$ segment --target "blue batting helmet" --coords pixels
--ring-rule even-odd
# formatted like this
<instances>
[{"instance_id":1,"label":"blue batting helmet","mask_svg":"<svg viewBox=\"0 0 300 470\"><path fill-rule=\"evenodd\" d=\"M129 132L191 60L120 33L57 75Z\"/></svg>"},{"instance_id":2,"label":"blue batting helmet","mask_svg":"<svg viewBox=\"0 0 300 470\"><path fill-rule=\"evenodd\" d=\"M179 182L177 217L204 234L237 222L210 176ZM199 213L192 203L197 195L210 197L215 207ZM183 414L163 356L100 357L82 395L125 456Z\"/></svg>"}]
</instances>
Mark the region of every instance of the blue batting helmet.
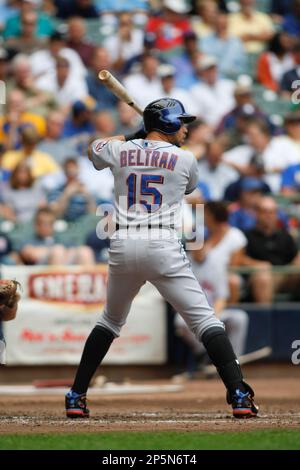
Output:
<instances>
[{"instance_id":1,"label":"blue batting helmet","mask_svg":"<svg viewBox=\"0 0 300 470\"><path fill-rule=\"evenodd\" d=\"M156 100L147 105L143 113L144 125L146 132L154 130L167 134L174 134L179 130L183 123L189 123L195 120L196 117L186 113L183 104L178 100L170 98L163 98Z\"/></svg>"}]
</instances>

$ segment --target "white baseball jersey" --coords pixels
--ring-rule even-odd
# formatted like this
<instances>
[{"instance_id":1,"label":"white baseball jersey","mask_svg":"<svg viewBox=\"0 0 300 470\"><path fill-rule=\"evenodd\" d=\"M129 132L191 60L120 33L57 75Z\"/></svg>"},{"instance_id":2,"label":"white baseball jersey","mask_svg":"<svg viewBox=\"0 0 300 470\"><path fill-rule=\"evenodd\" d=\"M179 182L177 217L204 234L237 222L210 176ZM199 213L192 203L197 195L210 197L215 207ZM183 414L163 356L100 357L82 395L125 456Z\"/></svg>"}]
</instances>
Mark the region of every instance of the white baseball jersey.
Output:
<instances>
[{"instance_id":1,"label":"white baseball jersey","mask_svg":"<svg viewBox=\"0 0 300 470\"><path fill-rule=\"evenodd\" d=\"M92 143L92 161L96 169L101 170L109 166L113 174L114 181L116 208L116 220L122 227L131 224L145 226L149 225L154 226L173 227L177 229L181 227L181 213L183 197L194 190L198 182L198 164L193 154L176 146L163 141L153 141L138 139L129 142L97 140Z\"/></svg>"},{"instance_id":2,"label":"white baseball jersey","mask_svg":"<svg viewBox=\"0 0 300 470\"><path fill-rule=\"evenodd\" d=\"M92 144L92 161L97 171L109 167L113 172L116 204L116 221L126 234L125 238L119 237L120 231L116 231L111 240L109 252L109 275L106 306L96 323L112 332L115 336L119 336L122 327L125 323L134 297L145 282L151 282L161 294L183 317L190 328L199 340L206 330L213 327L223 328L223 324L216 317L190 267L190 263L177 237L162 236L162 232L177 234L173 229L181 226L181 210L184 194L192 192L198 183L198 166L195 157L189 152L163 141L137 139L129 142L97 140ZM155 231L161 234L155 239L135 238L137 230L130 234L127 228L137 225L146 229L141 232L147 232L148 226L156 227Z\"/></svg>"}]
</instances>

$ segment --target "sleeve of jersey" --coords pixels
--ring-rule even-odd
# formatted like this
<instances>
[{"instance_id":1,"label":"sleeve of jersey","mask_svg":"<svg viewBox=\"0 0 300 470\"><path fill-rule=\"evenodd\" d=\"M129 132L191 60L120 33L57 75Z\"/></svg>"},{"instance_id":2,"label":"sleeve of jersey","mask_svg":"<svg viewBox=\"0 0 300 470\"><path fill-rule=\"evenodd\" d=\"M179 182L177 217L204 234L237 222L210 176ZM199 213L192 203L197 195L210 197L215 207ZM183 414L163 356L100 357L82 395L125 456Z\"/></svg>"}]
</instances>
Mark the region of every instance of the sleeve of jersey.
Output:
<instances>
[{"instance_id":1,"label":"sleeve of jersey","mask_svg":"<svg viewBox=\"0 0 300 470\"><path fill-rule=\"evenodd\" d=\"M92 162L96 170L101 170L108 167L111 168L114 166L115 160L116 150L118 149L120 142L118 141L109 141L101 139L98 139L93 142L91 146Z\"/></svg>"},{"instance_id":2,"label":"sleeve of jersey","mask_svg":"<svg viewBox=\"0 0 300 470\"><path fill-rule=\"evenodd\" d=\"M196 188L199 180L199 175L198 164L196 159L192 153L191 155L192 163L191 163L189 175L189 180L187 185L186 188L185 194L189 194L193 192Z\"/></svg>"}]
</instances>

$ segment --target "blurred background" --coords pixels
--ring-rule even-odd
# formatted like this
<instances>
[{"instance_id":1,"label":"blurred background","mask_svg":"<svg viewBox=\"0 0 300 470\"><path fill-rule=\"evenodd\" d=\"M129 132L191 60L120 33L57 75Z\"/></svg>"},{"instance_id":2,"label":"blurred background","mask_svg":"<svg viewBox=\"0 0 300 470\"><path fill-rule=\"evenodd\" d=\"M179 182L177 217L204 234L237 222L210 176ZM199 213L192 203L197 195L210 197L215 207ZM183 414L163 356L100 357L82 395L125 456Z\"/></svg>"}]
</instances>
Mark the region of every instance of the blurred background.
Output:
<instances>
[{"instance_id":1,"label":"blurred background","mask_svg":"<svg viewBox=\"0 0 300 470\"><path fill-rule=\"evenodd\" d=\"M113 203L113 179L109 169L96 173L87 158L87 146L91 138L135 132L141 125L140 117L127 105L118 101L97 79L98 72L105 68L115 74L142 107L159 97L168 96L181 100L187 111L198 117L191 125L185 147L195 153L199 166L199 186L186 200L186 219L193 224L193 206L205 203L205 241L203 249L192 250L189 254L196 276L227 327L238 356L268 347L273 349L265 361L290 364L300 329L300 196L300 0L294 0L161 0L63 0L0 0L0 252L1 276L19 279L23 286L23 297L16 321L2 323L0 334L6 337L8 369L0 377L4 380L16 380L13 370L18 370L19 377L64 376L66 369L78 363L85 339L105 301L109 241L98 237L95 229L101 217L95 213L98 205ZM207 371L209 361L170 306L149 286L144 287L137 298L122 338L115 342L106 364L116 366L121 377L125 366L162 366L154 373L164 375L185 373L190 378Z\"/></svg>"}]
</instances>

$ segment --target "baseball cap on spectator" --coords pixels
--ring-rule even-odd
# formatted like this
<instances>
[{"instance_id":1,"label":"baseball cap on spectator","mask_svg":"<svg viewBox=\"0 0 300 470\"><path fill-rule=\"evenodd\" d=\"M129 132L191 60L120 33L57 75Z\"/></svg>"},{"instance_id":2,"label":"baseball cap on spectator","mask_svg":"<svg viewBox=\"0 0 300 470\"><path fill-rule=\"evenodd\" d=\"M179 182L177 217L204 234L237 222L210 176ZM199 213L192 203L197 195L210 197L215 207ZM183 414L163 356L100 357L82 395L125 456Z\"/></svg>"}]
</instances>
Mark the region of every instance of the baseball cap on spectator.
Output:
<instances>
[{"instance_id":1,"label":"baseball cap on spectator","mask_svg":"<svg viewBox=\"0 0 300 470\"><path fill-rule=\"evenodd\" d=\"M251 77L247 75L241 75L236 81L234 92L235 95L245 95L252 94L253 90L252 86L253 82Z\"/></svg>"},{"instance_id":2,"label":"baseball cap on spectator","mask_svg":"<svg viewBox=\"0 0 300 470\"><path fill-rule=\"evenodd\" d=\"M198 60L197 65L197 70L200 71L204 71L210 69L208 68L216 67L217 63L216 58L212 56L206 55L205 55Z\"/></svg>"},{"instance_id":3,"label":"baseball cap on spectator","mask_svg":"<svg viewBox=\"0 0 300 470\"><path fill-rule=\"evenodd\" d=\"M73 103L72 109L72 113L75 115L80 113L84 111L94 111L96 108L96 104L93 98L91 97L87 97L86 99L82 100L78 100Z\"/></svg>"},{"instance_id":4,"label":"baseball cap on spectator","mask_svg":"<svg viewBox=\"0 0 300 470\"><path fill-rule=\"evenodd\" d=\"M257 178L253 177L245 177L241 182L240 186L240 190L243 191L259 191L263 192L264 190L264 185L262 181Z\"/></svg>"},{"instance_id":5,"label":"baseball cap on spectator","mask_svg":"<svg viewBox=\"0 0 300 470\"><path fill-rule=\"evenodd\" d=\"M176 69L173 65L169 64L161 64L158 68L158 76L161 78L173 77L175 75Z\"/></svg>"},{"instance_id":6,"label":"baseball cap on spectator","mask_svg":"<svg viewBox=\"0 0 300 470\"><path fill-rule=\"evenodd\" d=\"M190 8L187 4L186 0L163 0L163 6L168 9L176 13L181 14L185 14L189 12Z\"/></svg>"}]
</instances>

